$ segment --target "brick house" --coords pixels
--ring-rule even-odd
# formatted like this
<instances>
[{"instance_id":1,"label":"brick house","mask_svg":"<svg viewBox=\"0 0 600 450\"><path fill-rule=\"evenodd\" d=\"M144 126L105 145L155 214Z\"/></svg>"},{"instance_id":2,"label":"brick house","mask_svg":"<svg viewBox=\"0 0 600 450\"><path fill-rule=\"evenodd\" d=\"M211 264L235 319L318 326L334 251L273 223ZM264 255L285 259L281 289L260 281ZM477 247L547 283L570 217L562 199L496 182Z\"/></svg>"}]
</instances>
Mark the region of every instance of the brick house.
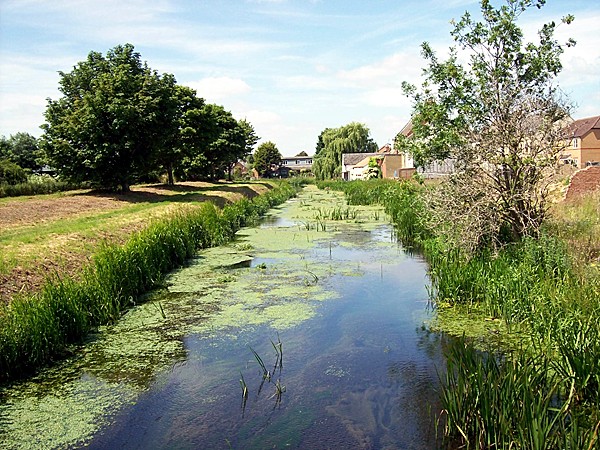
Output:
<instances>
[{"instance_id":1,"label":"brick house","mask_svg":"<svg viewBox=\"0 0 600 450\"><path fill-rule=\"evenodd\" d=\"M412 166L412 160L408 166L407 162L407 156L396 151L390 144L386 144L375 153L352 153L342 154L342 178L347 181L364 178L371 158L375 158L381 170L382 178L393 179L401 179L410 178L416 170Z\"/></svg>"},{"instance_id":2,"label":"brick house","mask_svg":"<svg viewBox=\"0 0 600 450\"><path fill-rule=\"evenodd\" d=\"M560 156L561 161L566 164L572 164L578 168L582 168L592 165L600 165L600 115L598 116L590 117L573 121L566 127L564 147Z\"/></svg>"}]
</instances>

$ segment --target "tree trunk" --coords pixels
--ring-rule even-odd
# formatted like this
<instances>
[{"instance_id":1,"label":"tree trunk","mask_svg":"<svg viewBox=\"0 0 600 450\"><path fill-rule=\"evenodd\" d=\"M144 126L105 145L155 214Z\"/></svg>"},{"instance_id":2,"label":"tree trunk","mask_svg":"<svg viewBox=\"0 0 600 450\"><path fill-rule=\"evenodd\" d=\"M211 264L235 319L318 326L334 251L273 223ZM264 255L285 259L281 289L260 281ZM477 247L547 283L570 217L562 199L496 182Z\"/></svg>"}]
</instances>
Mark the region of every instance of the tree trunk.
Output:
<instances>
[{"instance_id":1,"label":"tree trunk","mask_svg":"<svg viewBox=\"0 0 600 450\"><path fill-rule=\"evenodd\" d=\"M168 181L168 185L174 185L173 167L172 163L168 163L167 167Z\"/></svg>"}]
</instances>

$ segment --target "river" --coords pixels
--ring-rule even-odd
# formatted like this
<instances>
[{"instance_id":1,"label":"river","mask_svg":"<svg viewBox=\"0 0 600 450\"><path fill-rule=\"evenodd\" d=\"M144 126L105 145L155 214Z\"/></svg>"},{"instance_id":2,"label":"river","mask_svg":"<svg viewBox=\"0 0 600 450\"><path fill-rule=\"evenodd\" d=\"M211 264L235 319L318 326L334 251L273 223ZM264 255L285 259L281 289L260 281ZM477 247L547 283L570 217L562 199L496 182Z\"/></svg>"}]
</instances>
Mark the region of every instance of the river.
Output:
<instances>
[{"instance_id":1,"label":"river","mask_svg":"<svg viewBox=\"0 0 600 450\"><path fill-rule=\"evenodd\" d=\"M271 211L259 227L243 229L230 245L200 252L187 266L171 274L162 288L148 295L145 302L129 310L117 324L100 328L66 360L34 378L1 390L0 448L183 449L349 448L436 449L435 417L439 414L438 372L443 366L440 335L427 331L429 317L426 265L420 257L408 253L397 243L393 228L380 208L347 206L341 194L308 187L296 198Z\"/></svg>"}]
</instances>

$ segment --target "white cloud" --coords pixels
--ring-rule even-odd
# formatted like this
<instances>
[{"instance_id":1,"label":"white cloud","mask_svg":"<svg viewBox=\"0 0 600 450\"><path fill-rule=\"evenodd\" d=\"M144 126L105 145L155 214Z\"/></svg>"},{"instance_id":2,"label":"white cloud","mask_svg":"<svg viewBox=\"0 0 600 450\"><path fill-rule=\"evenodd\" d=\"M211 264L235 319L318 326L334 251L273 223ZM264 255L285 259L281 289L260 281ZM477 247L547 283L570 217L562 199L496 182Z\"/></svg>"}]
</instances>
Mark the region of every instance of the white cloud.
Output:
<instances>
[{"instance_id":1,"label":"white cloud","mask_svg":"<svg viewBox=\"0 0 600 450\"><path fill-rule=\"evenodd\" d=\"M204 78L198 81L186 83L185 84L196 90L199 96L204 98L211 102L216 101L220 101L245 94L251 91L250 86L242 79L223 76L224 77L210 77Z\"/></svg>"}]
</instances>

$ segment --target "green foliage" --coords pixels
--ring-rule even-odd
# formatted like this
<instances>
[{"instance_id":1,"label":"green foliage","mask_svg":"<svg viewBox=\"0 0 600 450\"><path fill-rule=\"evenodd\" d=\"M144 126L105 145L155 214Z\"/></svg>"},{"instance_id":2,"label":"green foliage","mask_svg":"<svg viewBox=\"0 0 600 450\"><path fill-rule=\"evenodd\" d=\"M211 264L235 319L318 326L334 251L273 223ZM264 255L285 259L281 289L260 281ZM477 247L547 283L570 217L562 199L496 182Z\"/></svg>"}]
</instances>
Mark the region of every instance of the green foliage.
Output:
<instances>
[{"instance_id":1,"label":"green foliage","mask_svg":"<svg viewBox=\"0 0 600 450\"><path fill-rule=\"evenodd\" d=\"M377 179L382 178L382 172L377 160L377 158L370 158L368 165L368 168L365 175L365 179L369 180L372 179Z\"/></svg>"},{"instance_id":2,"label":"green foliage","mask_svg":"<svg viewBox=\"0 0 600 450\"><path fill-rule=\"evenodd\" d=\"M83 183L72 183L64 181L59 181L52 177L44 175L31 175L27 177L25 182L19 183L12 185L0 183L0 198L5 197L27 196L34 195L47 194L77 189L86 189L90 187L89 184Z\"/></svg>"},{"instance_id":3,"label":"green foliage","mask_svg":"<svg viewBox=\"0 0 600 450\"><path fill-rule=\"evenodd\" d=\"M266 176L270 171L272 165L279 165L282 158L281 154L274 143L270 142L261 143L254 154L254 167L258 172L260 176Z\"/></svg>"},{"instance_id":4,"label":"green foliage","mask_svg":"<svg viewBox=\"0 0 600 450\"><path fill-rule=\"evenodd\" d=\"M327 128L320 134L313 165L313 172L318 180L330 179L341 175L341 162L343 153L364 153L375 152L378 148L376 144L369 135L369 130L365 125L355 122L338 128L332 129Z\"/></svg>"},{"instance_id":5,"label":"green foliage","mask_svg":"<svg viewBox=\"0 0 600 450\"><path fill-rule=\"evenodd\" d=\"M38 140L33 136L27 133L19 132L6 139L4 137L0 145L0 159L7 159L24 169L35 171L40 169L43 163L43 156L39 148Z\"/></svg>"},{"instance_id":6,"label":"green foliage","mask_svg":"<svg viewBox=\"0 0 600 450\"><path fill-rule=\"evenodd\" d=\"M237 161L244 158L255 143L257 138L251 125L245 121L237 121L232 115L221 106L213 104L197 104L185 112L182 122L181 137L184 157L176 170L180 178L189 180L202 179L219 179L226 171L230 177L233 166Z\"/></svg>"},{"instance_id":7,"label":"green foliage","mask_svg":"<svg viewBox=\"0 0 600 450\"><path fill-rule=\"evenodd\" d=\"M446 387L442 394L442 403L446 421L446 430L453 430L455 434L453 442L477 449L491 448L556 449L592 449L597 441L597 434L594 429L598 420L597 411L588 416L586 411L573 411L570 406L567 388L563 378L553 370L548 359L541 356L532 356L522 353L498 357L478 351L463 340L451 343L446 353L448 367L444 382Z\"/></svg>"},{"instance_id":8,"label":"green foliage","mask_svg":"<svg viewBox=\"0 0 600 450\"><path fill-rule=\"evenodd\" d=\"M95 326L117 320L125 309L131 306L141 294L155 287L167 272L181 265L195 253L196 249L220 245L232 239L239 227L249 224L271 207L284 201L297 193L291 185L282 183L276 188L251 200L243 199L220 210L208 202L152 223L144 230L133 235L123 246L107 244L94 256L92 262L77 280L54 277L48 280L42 292L35 296L16 298L8 305L0 304L0 380L6 380L23 375L47 363L62 353L67 345L78 341Z\"/></svg>"},{"instance_id":9,"label":"green foliage","mask_svg":"<svg viewBox=\"0 0 600 450\"><path fill-rule=\"evenodd\" d=\"M140 176L148 172L155 159L155 154L167 138L176 108L174 98L175 80L173 76L166 74L162 76L149 68L130 44L110 49L105 56L97 52L91 52L86 60L78 63L70 73L60 72L60 91L64 96L57 100L49 100L45 116L43 144L51 166L68 181L89 181L102 188L128 190L130 185Z\"/></svg>"},{"instance_id":10,"label":"green foliage","mask_svg":"<svg viewBox=\"0 0 600 450\"><path fill-rule=\"evenodd\" d=\"M15 185L15 184L24 183L27 179L27 174L23 168L12 162L6 159L0 161L0 184Z\"/></svg>"},{"instance_id":11,"label":"green foliage","mask_svg":"<svg viewBox=\"0 0 600 450\"><path fill-rule=\"evenodd\" d=\"M555 22L547 23L538 33L539 43L526 43L517 22L523 12L534 6L541 7L544 2L529 0L507 0L505 4L496 10L488 0L481 0L482 21L476 23L468 12L456 23L451 33L459 49L453 47L447 60L439 60L429 44L422 44L422 54L428 64L424 71L425 81L421 89L404 83L405 92L415 101L412 122L414 137L399 139L399 146L412 154L416 165L423 167L430 162L453 158L458 171L453 180L459 188L447 194L445 200L452 200L455 192L461 192L466 203L476 203L480 194L485 191L487 203L477 203L481 207L471 210L457 208L455 204L438 205L439 214L449 222L462 222L447 217L465 215L464 223L483 223L482 230L492 231L491 241L515 240L538 232L546 212L545 170L556 163L562 137L561 121L567 117L569 108L552 83L562 67L559 59L564 49L554 38ZM458 50L464 51L469 57L468 65L460 62ZM563 22L570 23L573 17L566 17ZM567 46L575 44L569 39Z\"/></svg>"}]
</instances>

